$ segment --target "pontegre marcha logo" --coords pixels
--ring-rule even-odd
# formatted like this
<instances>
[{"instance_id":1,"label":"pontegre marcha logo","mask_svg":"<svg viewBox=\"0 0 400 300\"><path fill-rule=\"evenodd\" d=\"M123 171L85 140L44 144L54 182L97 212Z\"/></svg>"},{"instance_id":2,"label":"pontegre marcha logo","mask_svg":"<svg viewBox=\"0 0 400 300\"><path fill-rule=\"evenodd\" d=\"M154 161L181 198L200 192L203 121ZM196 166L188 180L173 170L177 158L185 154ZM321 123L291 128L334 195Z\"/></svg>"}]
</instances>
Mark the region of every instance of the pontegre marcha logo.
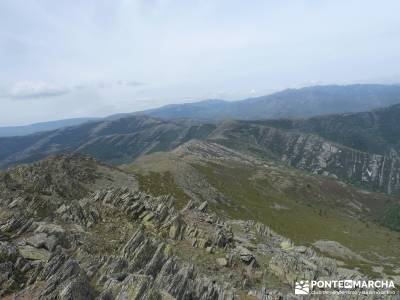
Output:
<instances>
[{"instance_id":1,"label":"pontegre marcha logo","mask_svg":"<svg viewBox=\"0 0 400 300\"><path fill-rule=\"evenodd\" d=\"M295 294L298 295L304 295L309 294L310 289L310 285L308 280L304 281L300 281L295 283Z\"/></svg>"}]
</instances>

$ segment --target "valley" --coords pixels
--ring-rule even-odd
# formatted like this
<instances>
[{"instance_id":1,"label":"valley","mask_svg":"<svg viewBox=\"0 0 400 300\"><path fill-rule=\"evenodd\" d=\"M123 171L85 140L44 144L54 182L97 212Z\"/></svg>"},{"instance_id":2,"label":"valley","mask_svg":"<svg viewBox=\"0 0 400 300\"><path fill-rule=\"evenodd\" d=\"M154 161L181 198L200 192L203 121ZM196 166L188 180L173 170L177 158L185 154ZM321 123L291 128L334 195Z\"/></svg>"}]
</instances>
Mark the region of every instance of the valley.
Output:
<instances>
[{"instance_id":1,"label":"valley","mask_svg":"<svg viewBox=\"0 0 400 300\"><path fill-rule=\"evenodd\" d=\"M240 120L208 121L181 119L167 120L144 116L130 116L112 120L98 120L75 126L25 136L0 138L0 246L0 262L5 274L0 281L1 296L22 299L239 299L269 299L290 298L296 281L326 279L385 279L400 284L400 197L400 163L395 135L400 112L396 106L367 112L313 117L308 119ZM387 134L386 128L393 128L394 134Z\"/></svg>"}]
</instances>

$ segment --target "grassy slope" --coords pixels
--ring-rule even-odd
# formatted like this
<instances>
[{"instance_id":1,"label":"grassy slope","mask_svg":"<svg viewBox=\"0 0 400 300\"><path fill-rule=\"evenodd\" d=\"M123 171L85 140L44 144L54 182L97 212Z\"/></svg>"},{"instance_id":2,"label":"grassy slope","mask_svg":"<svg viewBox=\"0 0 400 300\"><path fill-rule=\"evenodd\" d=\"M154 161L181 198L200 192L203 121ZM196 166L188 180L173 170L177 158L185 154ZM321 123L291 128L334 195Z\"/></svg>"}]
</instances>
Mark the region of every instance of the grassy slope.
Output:
<instances>
[{"instance_id":1,"label":"grassy slope","mask_svg":"<svg viewBox=\"0 0 400 300\"><path fill-rule=\"evenodd\" d=\"M277 190L274 175L269 174L264 178L253 179L254 170L237 167L208 164L197 167L217 189L232 201L232 206L218 204L215 208L222 212L228 212L229 216L241 219L255 219L269 226L279 233L292 239L298 244L311 244L318 240L331 240L336 241L371 261L370 263L363 262L356 259L344 260L345 264L350 267L355 267L380 279L380 275L373 272L372 267L385 265L385 273L392 274L392 267L396 267L400 258L400 234L383 227L370 220L359 220L345 215L339 207L327 204L326 200L335 202L335 191L331 190L328 194L314 180L309 183L301 182L304 178L285 178L285 180L293 180L298 186ZM326 198L321 202L321 197ZM275 208L277 203L280 208ZM383 261L382 256L386 257Z\"/></svg>"},{"instance_id":2,"label":"grassy slope","mask_svg":"<svg viewBox=\"0 0 400 300\"><path fill-rule=\"evenodd\" d=\"M350 267L357 268L380 279L380 275L371 270L373 266L384 266L385 273L396 275L392 272L400 258L400 233L393 231L381 226L374 222L375 214L361 213L362 217L353 217L350 208L344 204L355 198L365 206L375 208L382 206L374 202L391 201L385 195L363 193L334 181L308 175L296 170L270 167L263 168L234 163L227 164L210 162L186 161L190 166L200 174L229 201L219 201L214 198L211 206L221 214L238 219L254 219L266 224L279 233L292 239L298 244L311 244L318 240L334 240L371 261L365 262L355 259L341 259ZM140 181L146 185L159 186L160 180L164 182L165 189L159 192L169 191L184 202L188 199L184 192L187 187L179 186L174 179L177 175L177 164L183 164L183 160L174 161L170 155L156 154L130 165L127 169L139 174Z\"/></svg>"}]
</instances>

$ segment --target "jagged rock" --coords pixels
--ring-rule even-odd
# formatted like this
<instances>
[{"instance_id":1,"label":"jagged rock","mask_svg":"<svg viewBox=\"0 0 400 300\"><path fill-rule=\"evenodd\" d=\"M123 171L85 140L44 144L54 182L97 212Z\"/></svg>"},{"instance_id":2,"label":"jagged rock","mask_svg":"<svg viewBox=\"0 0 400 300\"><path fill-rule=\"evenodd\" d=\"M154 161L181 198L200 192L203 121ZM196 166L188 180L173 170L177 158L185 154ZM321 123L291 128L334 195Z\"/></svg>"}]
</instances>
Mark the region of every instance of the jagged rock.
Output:
<instances>
[{"instance_id":1,"label":"jagged rock","mask_svg":"<svg viewBox=\"0 0 400 300\"><path fill-rule=\"evenodd\" d=\"M194 208L195 206L195 201L191 199L186 205L183 209L182 211L190 210Z\"/></svg>"},{"instance_id":2,"label":"jagged rock","mask_svg":"<svg viewBox=\"0 0 400 300\"><path fill-rule=\"evenodd\" d=\"M208 202L206 201L204 201L198 208L199 211L204 212L207 210Z\"/></svg>"},{"instance_id":3,"label":"jagged rock","mask_svg":"<svg viewBox=\"0 0 400 300\"><path fill-rule=\"evenodd\" d=\"M76 278L66 283L64 287L60 290L59 295L59 299L62 300L89 300L94 298L89 284L85 278Z\"/></svg>"},{"instance_id":4,"label":"jagged rock","mask_svg":"<svg viewBox=\"0 0 400 300\"><path fill-rule=\"evenodd\" d=\"M280 247L284 250L288 250L292 248L293 246L292 242L289 240L285 240L280 243Z\"/></svg>"},{"instance_id":5,"label":"jagged rock","mask_svg":"<svg viewBox=\"0 0 400 300\"><path fill-rule=\"evenodd\" d=\"M87 278L86 274L75 260L68 259L64 262L59 258L65 255L61 254L53 257L44 268L42 272L41 278L45 278L47 279L45 288L41 291L41 298L48 299L56 298L57 295L63 299L75 299L74 296L78 299L85 299L84 297L90 297L86 299L91 299L92 291Z\"/></svg>"},{"instance_id":6,"label":"jagged rock","mask_svg":"<svg viewBox=\"0 0 400 300\"><path fill-rule=\"evenodd\" d=\"M0 231L7 233L15 232L24 227L25 223L26 225L28 221L27 217L21 214L18 214L13 216L0 226Z\"/></svg>"},{"instance_id":7,"label":"jagged rock","mask_svg":"<svg viewBox=\"0 0 400 300\"><path fill-rule=\"evenodd\" d=\"M298 279L305 280L314 280L319 277L330 276L338 270L335 262L333 259L317 257L314 252L310 250L307 255L302 255L298 252L294 251L283 251L272 257L269 266L270 270L280 279L291 285Z\"/></svg>"},{"instance_id":8,"label":"jagged rock","mask_svg":"<svg viewBox=\"0 0 400 300\"><path fill-rule=\"evenodd\" d=\"M224 267L228 265L228 262L226 258L217 258L216 261L218 264L219 265Z\"/></svg>"},{"instance_id":9,"label":"jagged rock","mask_svg":"<svg viewBox=\"0 0 400 300\"><path fill-rule=\"evenodd\" d=\"M23 257L30 260L39 260L43 262L46 262L49 258L51 254L50 253L50 252L44 249L38 249L34 247L27 245L25 246L19 246L18 249L22 257Z\"/></svg>"},{"instance_id":10,"label":"jagged rock","mask_svg":"<svg viewBox=\"0 0 400 300\"><path fill-rule=\"evenodd\" d=\"M176 298L174 297L166 291L165 290L161 290L159 291L160 299L163 300L176 300Z\"/></svg>"},{"instance_id":11,"label":"jagged rock","mask_svg":"<svg viewBox=\"0 0 400 300\"><path fill-rule=\"evenodd\" d=\"M142 218L143 222L147 223L145 222L149 222L154 218L154 214L152 212L148 212L150 213L147 213L143 219Z\"/></svg>"},{"instance_id":12,"label":"jagged rock","mask_svg":"<svg viewBox=\"0 0 400 300\"><path fill-rule=\"evenodd\" d=\"M14 265L9 261L8 262L0 263L0 283L2 283L10 278L12 274L14 269Z\"/></svg>"},{"instance_id":13,"label":"jagged rock","mask_svg":"<svg viewBox=\"0 0 400 300\"><path fill-rule=\"evenodd\" d=\"M18 253L17 248L13 245L7 242L0 242L0 262L11 261L11 262L15 262L16 261L18 257Z\"/></svg>"},{"instance_id":14,"label":"jagged rock","mask_svg":"<svg viewBox=\"0 0 400 300\"><path fill-rule=\"evenodd\" d=\"M166 260L166 258L164 253L165 248L165 244L161 243L162 244L159 244L150 261L149 261L144 269L144 274L149 275L155 277L161 269L164 264Z\"/></svg>"},{"instance_id":15,"label":"jagged rock","mask_svg":"<svg viewBox=\"0 0 400 300\"><path fill-rule=\"evenodd\" d=\"M45 223L43 222L38 222L37 225L37 229L36 227L35 232L40 233L45 233L48 235L54 235L57 237L63 237L65 234L65 230L62 226L54 224Z\"/></svg>"},{"instance_id":16,"label":"jagged rock","mask_svg":"<svg viewBox=\"0 0 400 300\"><path fill-rule=\"evenodd\" d=\"M171 225L169 229L169 236L170 238L175 240L180 239L182 239L182 234L184 227L181 220L178 218L176 218L174 222Z\"/></svg>"},{"instance_id":17,"label":"jagged rock","mask_svg":"<svg viewBox=\"0 0 400 300\"><path fill-rule=\"evenodd\" d=\"M50 251L53 251L56 246L58 243L57 239L54 235L48 236L44 233L38 233L33 236L29 237L26 239L26 243L36 248L45 248Z\"/></svg>"},{"instance_id":18,"label":"jagged rock","mask_svg":"<svg viewBox=\"0 0 400 300\"><path fill-rule=\"evenodd\" d=\"M119 293L116 298L120 300L130 300L145 299L144 295L146 295L152 282L152 278L150 276L142 275L130 275L122 282L122 286Z\"/></svg>"},{"instance_id":19,"label":"jagged rock","mask_svg":"<svg viewBox=\"0 0 400 300\"><path fill-rule=\"evenodd\" d=\"M39 176L38 180L27 177L35 183L34 188L43 193L50 193L52 197L37 198L25 197L25 192L15 197L0 201L0 207L5 203L12 212L1 219L1 233L9 242L0 242L0 290L5 291L2 296L22 289L21 294L34 299L92 299L96 296L100 300L129 299L151 299L236 300L247 293L258 299L278 299L290 296L263 287L266 271L273 274L280 280L279 284L293 284L293 280L298 278L358 278L359 273L337 267L335 261L318 255L311 248L294 245L291 241L280 236L263 224L250 221L233 220L207 211L203 204L196 210L194 203L179 212L171 203L171 197L154 197L142 192L121 187L103 186L105 179L101 182L102 190L86 191L86 184L75 187L83 192L69 192L63 189L55 193L54 188L65 185L59 182L63 177L53 174L49 177ZM45 217L35 213L44 208L51 210ZM30 201L30 206L23 206L24 201ZM61 166L61 170L70 170L70 167ZM190 248L192 241L194 246L205 250ZM16 187L24 181L17 180ZM45 205L38 210L36 205ZM73 174L80 171L74 168ZM260 264L256 264L256 256Z\"/></svg>"},{"instance_id":20,"label":"jagged rock","mask_svg":"<svg viewBox=\"0 0 400 300\"><path fill-rule=\"evenodd\" d=\"M249 264L254 260L255 260L254 254L249 251L249 250L242 246L238 246L237 249L241 260L246 263Z\"/></svg>"},{"instance_id":21,"label":"jagged rock","mask_svg":"<svg viewBox=\"0 0 400 300\"><path fill-rule=\"evenodd\" d=\"M129 259L133 256L132 255L136 249L142 242L145 238L144 236L143 229L141 228L139 228L132 237L123 248L122 251L123 258L124 257Z\"/></svg>"}]
</instances>

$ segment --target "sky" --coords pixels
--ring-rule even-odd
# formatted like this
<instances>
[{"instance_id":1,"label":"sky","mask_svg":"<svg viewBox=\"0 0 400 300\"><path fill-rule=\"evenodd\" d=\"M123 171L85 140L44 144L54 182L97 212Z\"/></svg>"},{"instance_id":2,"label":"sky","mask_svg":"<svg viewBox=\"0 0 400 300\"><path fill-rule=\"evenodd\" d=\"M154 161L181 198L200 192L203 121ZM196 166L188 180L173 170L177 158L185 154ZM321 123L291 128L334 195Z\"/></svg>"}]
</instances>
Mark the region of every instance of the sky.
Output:
<instances>
[{"instance_id":1,"label":"sky","mask_svg":"<svg viewBox=\"0 0 400 300\"><path fill-rule=\"evenodd\" d=\"M104 116L116 113L137 111L173 103L192 102L205 99L219 99L234 100L267 94L283 89L322 84L378 83L400 83L400 1L396 0L274 0L136 0L0 0L0 127L76 117Z\"/></svg>"}]
</instances>

